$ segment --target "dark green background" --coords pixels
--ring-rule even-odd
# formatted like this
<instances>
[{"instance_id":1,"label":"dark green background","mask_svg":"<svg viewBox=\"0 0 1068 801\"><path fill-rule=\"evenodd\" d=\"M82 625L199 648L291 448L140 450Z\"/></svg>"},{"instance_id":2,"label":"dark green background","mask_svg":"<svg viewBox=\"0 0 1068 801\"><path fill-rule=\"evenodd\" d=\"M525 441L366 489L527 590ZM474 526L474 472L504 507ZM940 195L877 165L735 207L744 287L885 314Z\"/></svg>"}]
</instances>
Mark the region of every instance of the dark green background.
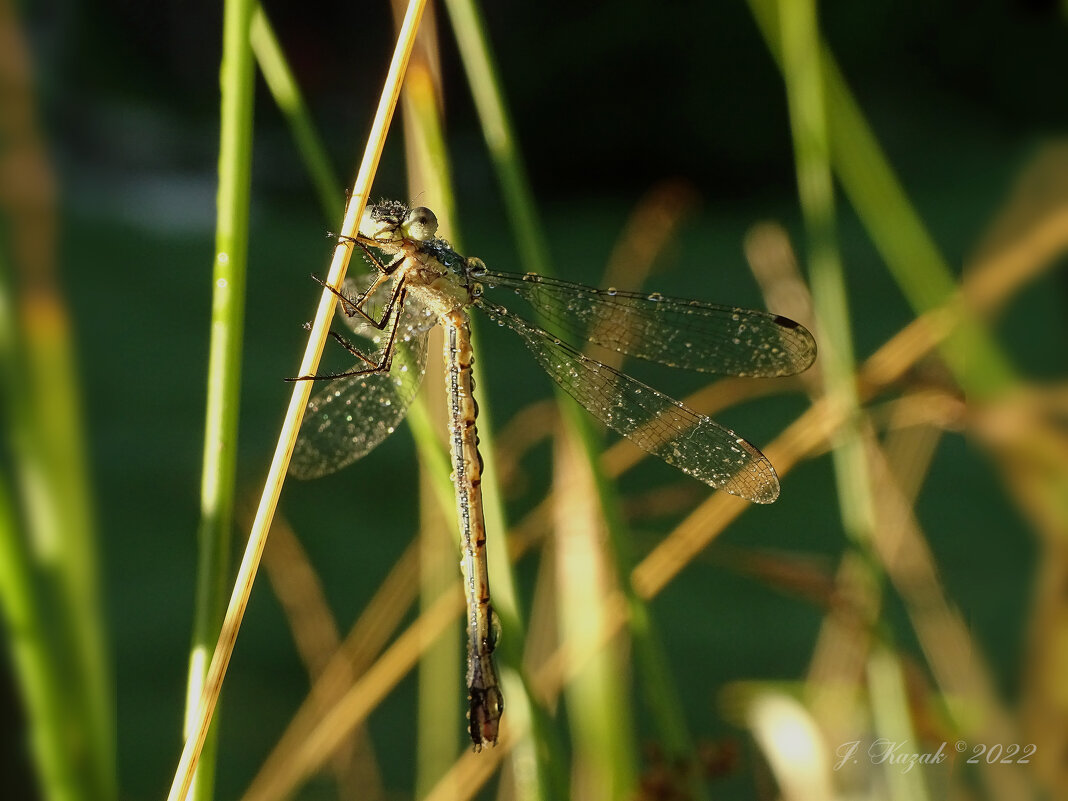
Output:
<instances>
[{"instance_id":1,"label":"dark green background","mask_svg":"<svg viewBox=\"0 0 1068 801\"><path fill-rule=\"evenodd\" d=\"M126 798L162 798L178 758L193 586L213 242L220 21L219 4L112 2L23 9L35 48L40 104L61 178L61 266L80 359L117 687L121 785ZM628 214L645 191L664 178L683 177L702 197L654 284L660 291L746 306L762 302L741 255L741 238L758 219L781 219L802 247L782 81L743 3L630 2L581 7L559 3L505 3L487 12L502 77L548 229L558 275L595 282ZM918 209L951 265L964 262L1022 168L1044 142L1064 136L1068 114L1062 84L1068 65L1064 15L1054 2L922 2L823 3L823 27L845 75ZM280 379L295 372L318 293L307 273L323 271L330 255L324 219L284 126L261 82L258 100L239 471L242 492L258 496L289 392ZM1017 691L1035 545L986 453L968 437L950 433L942 442L917 507L948 586L1009 697ZM714 697L727 680L796 678L806 667L822 612L722 567L713 546L652 605L699 737L743 736L722 720ZM416 529L415 460L406 428L364 462L317 483L288 483L280 506L303 538L343 628L356 616ZM392 44L390 22L380 6L320 3L267 6L344 181L354 171ZM218 797L233 798L246 786L307 687L278 606L261 578L242 631L224 694ZM498 269L519 269L447 24L443 39L448 130L465 248ZM831 567L844 546L827 457L792 471L776 506L750 509L721 539L732 546L763 546L824 555ZM1053 271L1023 291L997 323L997 336L1028 376L1064 377L1067 294L1062 272ZM912 317L860 226L842 203L841 238L859 358L866 356ZM548 396L548 383L515 340L486 336L479 376L498 426L535 395ZM409 679L370 720L388 787L410 796L414 683ZM766 443L805 407L799 396L755 401L720 417L756 443ZM376 195L405 195L397 127L377 182ZM649 464L624 479L624 491L684 480L667 466ZM5 778L30 786L24 746L14 737L0 762ZM700 383L664 370L648 376L676 396ZM646 551L673 521L661 519L636 530L636 550ZM751 770L745 768L722 789L733 797L754 797ZM902 649L918 654L903 614L890 608ZM8 696L5 729L18 732L18 703ZM535 562L528 558L519 569L528 592ZM544 448L530 466L546 465Z\"/></svg>"}]
</instances>

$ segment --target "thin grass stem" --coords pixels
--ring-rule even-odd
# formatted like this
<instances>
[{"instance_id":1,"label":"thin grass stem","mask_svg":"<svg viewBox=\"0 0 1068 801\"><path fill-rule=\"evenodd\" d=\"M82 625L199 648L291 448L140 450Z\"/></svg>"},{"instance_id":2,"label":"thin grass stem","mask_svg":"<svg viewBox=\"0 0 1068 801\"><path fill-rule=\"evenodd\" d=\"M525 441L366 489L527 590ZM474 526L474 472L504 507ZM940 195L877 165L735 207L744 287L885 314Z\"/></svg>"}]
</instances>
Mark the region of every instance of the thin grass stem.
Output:
<instances>
[{"instance_id":1,"label":"thin grass stem","mask_svg":"<svg viewBox=\"0 0 1068 801\"><path fill-rule=\"evenodd\" d=\"M185 799L210 723L234 646L299 429L311 393L311 381L294 382L293 392L235 584L208 672L203 694L181 756L168 799L174 801ZM357 233L360 218L367 200L399 94L401 82L426 0L411 0L387 76L365 151L341 229L342 236L352 237ZM307 347L299 369L298 375L313 374L321 357L337 299L328 289L324 289L313 323ZM328 284L337 291L341 286L351 253L351 247L339 240L329 271Z\"/></svg>"},{"instance_id":2,"label":"thin grass stem","mask_svg":"<svg viewBox=\"0 0 1068 801\"><path fill-rule=\"evenodd\" d=\"M253 56L247 39L253 0L227 0L224 6L224 21L221 83L220 146L215 251L212 286L212 303L201 490L201 515L198 531L198 557L193 630L187 687L184 736L190 736L205 683L210 651L218 638L230 577L230 555L232 539L247 261L254 107ZM206 737L189 798L206 801L213 798L217 743L217 724Z\"/></svg>"},{"instance_id":3,"label":"thin grass stem","mask_svg":"<svg viewBox=\"0 0 1068 801\"><path fill-rule=\"evenodd\" d=\"M869 586L878 585L876 560L870 554L874 523L871 487L859 430L861 410L857 391L849 311L842 264L838 249L826 114L822 88L819 41L814 0L779 0L783 67L794 147L799 197L807 234L813 303L822 337L821 362L826 393L851 422L840 430L833 454L841 515L846 533L865 556L874 581Z\"/></svg>"},{"instance_id":4,"label":"thin grass stem","mask_svg":"<svg viewBox=\"0 0 1068 801\"><path fill-rule=\"evenodd\" d=\"M300 89L285 57L273 28L262 6L257 3L252 15L249 37L258 64L275 102L288 123L299 153L311 179L326 219L332 223L341 217L343 210L339 183L324 144L309 114Z\"/></svg>"},{"instance_id":5,"label":"thin grass stem","mask_svg":"<svg viewBox=\"0 0 1068 801\"><path fill-rule=\"evenodd\" d=\"M820 47L815 0L779 0L780 44L794 149L799 198L808 240L808 258L813 304L822 338L822 373L826 395L843 411L846 423L835 434L833 454L840 518L852 546L839 573L843 597L852 598L854 608L834 611L824 619L824 632L809 675L815 679L839 680L841 671L828 676L825 663L838 657L830 652L854 629L842 626L841 619L857 619L866 643L868 632L881 618L885 577L874 549L877 535L873 491L862 429L867 426L858 398L849 311L842 262L838 248L833 184ZM869 695L885 699L876 718L877 724L893 725L893 729L877 729L885 737L909 739L910 731L901 729L909 719L908 709L891 709L898 698L891 670L868 670ZM917 782L910 779L897 785L901 799L916 798ZM847 720L855 710L843 708L834 718ZM878 662L876 655L862 652L858 658ZM827 633L843 632L836 640ZM817 695L826 689L817 685ZM886 662L894 659L886 651Z\"/></svg>"}]
</instances>

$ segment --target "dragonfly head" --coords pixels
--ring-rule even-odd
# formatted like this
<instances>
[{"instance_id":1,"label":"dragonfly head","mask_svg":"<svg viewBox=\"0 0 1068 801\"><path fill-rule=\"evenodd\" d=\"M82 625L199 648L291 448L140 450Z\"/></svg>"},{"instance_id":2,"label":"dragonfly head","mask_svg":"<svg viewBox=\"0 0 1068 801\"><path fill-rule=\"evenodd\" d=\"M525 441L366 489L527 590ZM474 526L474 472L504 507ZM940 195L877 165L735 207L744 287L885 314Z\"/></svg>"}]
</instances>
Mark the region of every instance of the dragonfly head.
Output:
<instances>
[{"instance_id":1,"label":"dragonfly head","mask_svg":"<svg viewBox=\"0 0 1068 801\"><path fill-rule=\"evenodd\" d=\"M424 242L434 238L438 227L438 220L433 211L426 207L415 207L408 213L401 227L406 239Z\"/></svg>"},{"instance_id":2,"label":"dragonfly head","mask_svg":"<svg viewBox=\"0 0 1068 801\"><path fill-rule=\"evenodd\" d=\"M437 231L438 223L436 216L431 210L425 207L408 208L405 204L395 201L386 201L365 208L360 225L360 231L363 236L380 243L395 243L404 240L423 242L433 239Z\"/></svg>"}]
</instances>

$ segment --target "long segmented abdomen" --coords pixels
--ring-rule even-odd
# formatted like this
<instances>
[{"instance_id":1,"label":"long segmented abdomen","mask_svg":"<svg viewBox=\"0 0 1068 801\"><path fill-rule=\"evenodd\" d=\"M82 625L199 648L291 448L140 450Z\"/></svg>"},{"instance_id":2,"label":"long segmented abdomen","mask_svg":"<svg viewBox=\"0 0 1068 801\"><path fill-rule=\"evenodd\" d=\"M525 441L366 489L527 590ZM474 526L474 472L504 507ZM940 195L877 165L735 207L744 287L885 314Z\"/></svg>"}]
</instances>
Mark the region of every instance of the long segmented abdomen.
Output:
<instances>
[{"instance_id":1,"label":"long segmented abdomen","mask_svg":"<svg viewBox=\"0 0 1068 801\"><path fill-rule=\"evenodd\" d=\"M441 317L445 335L444 350L449 427L449 447L452 464L462 551L461 565L467 609L468 656L467 679L469 694L469 731L476 749L497 742L500 717L503 711L503 698L493 657L496 637L491 603L486 552L486 532L481 493L482 460L479 454L476 421L478 410L473 394L474 384L472 372L473 356L468 318L463 311L455 310Z\"/></svg>"}]
</instances>

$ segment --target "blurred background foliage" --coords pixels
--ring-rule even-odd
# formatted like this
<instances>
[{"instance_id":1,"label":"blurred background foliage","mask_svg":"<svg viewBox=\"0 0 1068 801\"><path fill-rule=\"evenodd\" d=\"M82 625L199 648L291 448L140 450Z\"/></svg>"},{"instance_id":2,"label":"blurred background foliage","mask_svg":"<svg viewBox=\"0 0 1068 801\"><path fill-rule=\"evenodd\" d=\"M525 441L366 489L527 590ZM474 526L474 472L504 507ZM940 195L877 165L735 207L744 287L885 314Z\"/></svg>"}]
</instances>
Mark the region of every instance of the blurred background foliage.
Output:
<instances>
[{"instance_id":1,"label":"blurred background foliage","mask_svg":"<svg viewBox=\"0 0 1068 801\"><path fill-rule=\"evenodd\" d=\"M0 511L17 539L29 526L25 447L49 464L55 443L21 436L27 413L62 440L69 421L85 431L85 450L59 465L87 465L82 491L62 511L96 531L81 536L96 554L67 553L85 572L84 591L87 632L52 632L54 652L84 654L66 699L114 697L114 710L56 711L105 729L85 760L105 760L113 737L121 798L162 797L177 761L192 618L219 136L220 5L195 2L5 4L4 40L26 43L27 94L18 93L12 57L3 76L3 252L4 438ZM1015 275L984 304L991 332L1021 382L1016 402L974 405L937 357L926 360L873 400L865 419L898 448L898 481L915 481L915 512L943 594L971 637L951 662L988 678L1008 730L1039 746L1038 759L1011 788L1064 797L1068 718L1056 646L1065 637L1063 472L1068 324L1064 248L1068 191L1066 10L1058 2L870 2L821 4L820 30L915 210L960 281L1014 252ZM637 213L666 215L667 240L653 249L650 286L670 294L754 307L767 305L746 263L756 224L773 220L804 262L807 252L783 78L746 3L660 2L488 4L483 11L558 275L597 284ZM849 562L831 459L820 449L785 477L779 503L744 513L651 603L661 643L718 798L793 797L752 711L770 686L797 698L840 599L839 565ZM249 507L260 490L302 345L319 294L307 273L322 274L331 253L319 200L263 79L257 77L248 288L238 454L239 507ZM420 525L417 464L406 427L354 468L313 483L287 485L280 510L296 531L342 633L364 609ZM338 174L345 182L355 169L395 37L387 4L306 2L266 8ZM221 708L218 798L240 797L309 687L277 596L261 577L241 634ZM439 9L445 126L464 247L498 270L521 270L446 14ZM491 401L510 520L523 520L550 488L554 452L544 441L510 456L510 442L525 442L532 400L549 398L548 383L515 341L485 335L479 382ZM964 737L955 703L981 717L990 711L949 695L899 588L885 591L872 635L900 661L916 752ZM861 363L916 318L856 212L839 198L836 238L847 281L855 357ZM647 460L619 480L634 553L645 555L708 495L704 487ZM367 731L377 756L358 797L412 797L416 683L408 677L373 714ZM4 745L0 758L6 798L41 798L40 768L28 737L30 710L15 648L0 669ZM803 413L815 386L788 382L715 416L762 446ZM650 714L635 703L638 795L674 798L676 777L651 738ZM923 774L930 797L1000 797L1002 779L958 761ZM399 119L373 196L408 197ZM29 109L40 146L36 173L10 168ZM700 378L638 368L636 374L679 398L703 386ZM855 779L871 797L923 798L889 779ZM539 561L526 556L517 566L523 596L537 596ZM1050 432L1041 458L1013 447L1037 430ZM31 322L43 320L60 345L34 349ZM320 775L300 798L338 797L333 781ZM86 798L111 796L105 768ZM42 294L55 306L48 315L27 313ZM9 631L25 625L6 596ZM27 224L46 253L26 251ZM18 388L30 383L40 395L28 403Z\"/></svg>"}]
</instances>

